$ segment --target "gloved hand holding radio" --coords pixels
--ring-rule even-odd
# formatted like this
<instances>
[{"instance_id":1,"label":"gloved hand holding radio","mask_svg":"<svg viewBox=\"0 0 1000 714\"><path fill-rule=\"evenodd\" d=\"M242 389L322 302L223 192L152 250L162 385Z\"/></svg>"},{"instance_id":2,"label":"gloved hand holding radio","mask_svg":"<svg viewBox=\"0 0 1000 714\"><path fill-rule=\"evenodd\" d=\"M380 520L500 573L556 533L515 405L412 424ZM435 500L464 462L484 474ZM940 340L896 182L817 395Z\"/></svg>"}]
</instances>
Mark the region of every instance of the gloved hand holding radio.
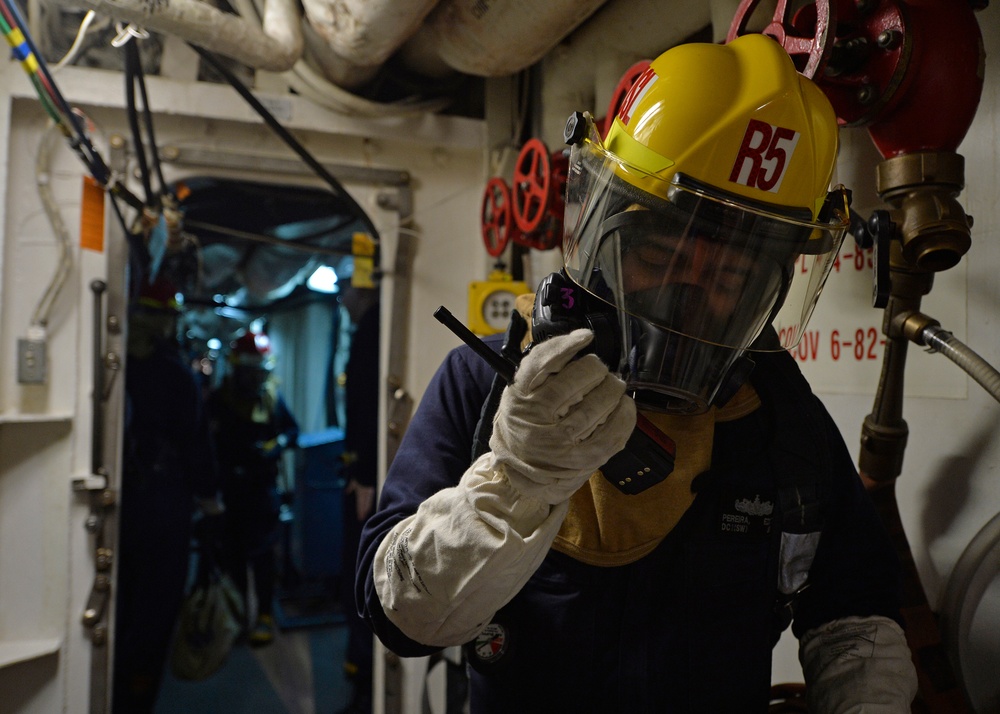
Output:
<instances>
[{"instance_id":1,"label":"gloved hand holding radio","mask_svg":"<svg viewBox=\"0 0 1000 714\"><path fill-rule=\"evenodd\" d=\"M624 386L594 354L574 359L593 339L592 331L581 329L537 344L522 361L511 384L504 389L490 442L492 451L483 454L470 466L455 487L442 489L422 502L415 513L396 524L379 546L373 569L374 583L387 618L408 636L420 643L436 646L460 645L475 637L492 616L519 591L545 558L568 510L570 496L626 442L635 426L635 407Z\"/></svg>"},{"instance_id":2,"label":"gloved hand holding radio","mask_svg":"<svg viewBox=\"0 0 1000 714\"><path fill-rule=\"evenodd\" d=\"M575 358L595 337L589 329L578 329L568 334L554 337L533 347L521 363L514 380L504 391L495 420L490 445L497 469L502 469L513 487L521 494L554 505L567 500L605 462L624 447L635 425L636 417L635 404L625 393L625 383L611 373L594 353Z\"/></svg>"}]
</instances>

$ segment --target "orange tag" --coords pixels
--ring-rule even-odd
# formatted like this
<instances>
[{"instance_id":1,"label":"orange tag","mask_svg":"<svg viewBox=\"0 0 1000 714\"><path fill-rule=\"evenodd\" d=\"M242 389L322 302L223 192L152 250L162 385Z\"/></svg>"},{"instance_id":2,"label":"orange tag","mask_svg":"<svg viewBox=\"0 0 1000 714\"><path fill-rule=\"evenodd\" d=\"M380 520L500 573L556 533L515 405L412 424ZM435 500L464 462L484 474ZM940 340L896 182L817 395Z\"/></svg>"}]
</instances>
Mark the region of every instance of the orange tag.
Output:
<instances>
[{"instance_id":1,"label":"orange tag","mask_svg":"<svg viewBox=\"0 0 1000 714\"><path fill-rule=\"evenodd\" d=\"M96 252L103 252L104 244L105 220L105 197L104 190L96 180L89 176L84 176L82 195L80 225L80 248L92 250Z\"/></svg>"}]
</instances>

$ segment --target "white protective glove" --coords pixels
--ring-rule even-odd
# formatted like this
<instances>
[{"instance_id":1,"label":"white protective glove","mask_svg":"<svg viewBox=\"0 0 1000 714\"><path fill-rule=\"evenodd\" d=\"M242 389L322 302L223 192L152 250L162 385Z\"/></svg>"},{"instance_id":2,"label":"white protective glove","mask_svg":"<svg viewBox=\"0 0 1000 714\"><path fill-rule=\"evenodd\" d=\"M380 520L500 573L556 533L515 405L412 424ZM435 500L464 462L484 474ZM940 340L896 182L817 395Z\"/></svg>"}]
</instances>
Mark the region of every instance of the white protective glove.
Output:
<instances>
[{"instance_id":1,"label":"white protective glove","mask_svg":"<svg viewBox=\"0 0 1000 714\"><path fill-rule=\"evenodd\" d=\"M890 618L874 616L838 619L809 631L800 640L799 655L806 681L807 708L810 714L908 714L917 692L917 678L903 630Z\"/></svg>"},{"instance_id":2,"label":"white protective glove","mask_svg":"<svg viewBox=\"0 0 1000 714\"><path fill-rule=\"evenodd\" d=\"M373 568L375 586L386 615L408 637L423 644L442 647L464 644L474 638L499 610L517 594L545 558L567 512L569 496L626 443L635 423L635 405L624 393L624 387L593 354L572 362L572 358L593 339L590 331L581 330L540 343L522 360L513 384L505 389L494 425L493 447L499 451L485 453L467 470L457 486L437 492L422 503L416 513L399 522L379 545Z\"/></svg>"},{"instance_id":3,"label":"white protective glove","mask_svg":"<svg viewBox=\"0 0 1000 714\"><path fill-rule=\"evenodd\" d=\"M535 345L517 370L513 383L503 391L490 442L497 464L520 493L554 505L566 501L611 457L624 447L636 424L636 409L632 399L624 395L625 383L610 373L597 356L590 354L574 359L593 339L593 331L580 329Z\"/></svg>"}]
</instances>

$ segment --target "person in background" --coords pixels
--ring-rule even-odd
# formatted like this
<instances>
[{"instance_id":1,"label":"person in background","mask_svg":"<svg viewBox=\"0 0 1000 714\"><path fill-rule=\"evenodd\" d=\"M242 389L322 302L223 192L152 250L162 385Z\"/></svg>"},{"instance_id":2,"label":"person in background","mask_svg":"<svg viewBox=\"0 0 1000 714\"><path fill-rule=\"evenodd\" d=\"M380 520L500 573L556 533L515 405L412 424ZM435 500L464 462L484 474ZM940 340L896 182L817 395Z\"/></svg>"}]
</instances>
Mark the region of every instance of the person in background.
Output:
<instances>
[{"instance_id":1,"label":"person in background","mask_svg":"<svg viewBox=\"0 0 1000 714\"><path fill-rule=\"evenodd\" d=\"M344 578L341 599L347 613L348 641L344 666L352 691L350 705L340 714L370 714L372 705L373 642L371 632L359 615L354 593L354 571L362 525L374 510L378 468L379 368L380 313L378 288L347 286L341 291L340 300L353 325L348 361L345 368L345 394L346 408L344 456L345 485L343 506L344 541L343 564L350 576Z\"/></svg>"},{"instance_id":2,"label":"person in background","mask_svg":"<svg viewBox=\"0 0 1000 714\"><path fill-rule=\"evenodd\" d=\"M635 82L603 137L582 113L566 124L570 152L564 219L563 270L548 276L513 315L507 334L485 340L511 364L504 377L466 345L451 351L422 396L361 536L356 593L371 628L388 649L402 656L424 656L462 645L471 672L469 710L483 712L766 712L769 708L772 648L789 624L799 641L809 712L908 713L918 686L902 626L900 564L840 434L786 350L806 324L850 224L847 191L829 187L838 151L837 115L821 90L798 72L780 44L765 35L746 35L724 45L691 42L665 51Z\"/></svg>"},{"instance_id":3,"label":"person in background","mask_svg":"<svg viewBox=\"0 0 1000 714\"><path fill-rule=\"evenodd\" d=\"M216 518L222 509L218 496L219 481L210 433L197 379L182 355L177 337L179 305L173 283L160 277L152 282L144 281L130 309L125 376L125 418L116 600L116 631L114 651L113 711L117 714L141 714L153 711L188 575L193 518L200 511L205 518Z\"/></svg>"},{"instance_id":4,"label":"person in background","mask_svg":"<svg viewBox=\"0 0 1000 714\"><path fill-rule=\"evenodd\" d=\"M248 331L232 343L225 374L220 385L209 395L208 404L213 436L219 462L225 507L223 555L225 569L246 597L251 576L257 614L248 636L251 646L268 645L274 640L276 627L273 614L277 567L276 547L279 537L280 501L278 491L280 457L284 450L296 446L299 428L272 378L273 361L265 338ZM251 610L248 599L248 617Z\"/></svg>"}]
</instances>

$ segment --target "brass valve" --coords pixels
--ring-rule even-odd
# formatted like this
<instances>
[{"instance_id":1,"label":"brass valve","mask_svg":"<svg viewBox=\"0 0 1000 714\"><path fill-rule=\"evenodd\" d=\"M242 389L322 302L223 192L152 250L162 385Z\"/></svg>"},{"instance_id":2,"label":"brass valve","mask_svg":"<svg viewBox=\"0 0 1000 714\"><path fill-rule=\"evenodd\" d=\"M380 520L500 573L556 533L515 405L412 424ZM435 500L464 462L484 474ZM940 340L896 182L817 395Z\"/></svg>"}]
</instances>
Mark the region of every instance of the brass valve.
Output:
<instances>
[{"instance_id":1,"label":"brass valve","mask_svg":"<svg viewBox=\"0 0 1000 714\"><path fill-rule=\"evenodd\" d=\"M878 165L876 189L880 197L893 207L892 218L897 227L902 259L907 266L934 272L939 272L954 267L971 247L972 217L967 215L957 199L964 185L964 158L958 153L947 151L905 153L885 160Z\"/></svg>"}]
</instances>

